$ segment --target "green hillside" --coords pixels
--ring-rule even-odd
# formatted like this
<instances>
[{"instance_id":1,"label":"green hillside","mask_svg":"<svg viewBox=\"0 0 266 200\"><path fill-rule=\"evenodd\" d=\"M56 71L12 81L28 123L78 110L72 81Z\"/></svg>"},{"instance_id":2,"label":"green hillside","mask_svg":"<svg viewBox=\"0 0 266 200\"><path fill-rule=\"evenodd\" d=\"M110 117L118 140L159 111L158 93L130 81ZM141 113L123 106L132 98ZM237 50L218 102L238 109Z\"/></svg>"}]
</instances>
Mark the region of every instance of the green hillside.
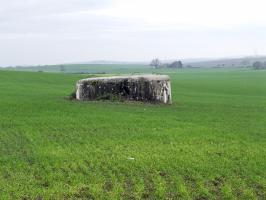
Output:
<instances>
[{"instance_id":1,"label":"green hillside","mask_svg":"<svg viewBox=\"0 0 266 200\"><path fill-rule=\"evenodd\" d=\"M66 98L75 88L75 81L89 75L0 71L0 199L166 199L266 199L266 71L198 69L200 70L164 71L171 76L173 101L173 105L157 105L127 102L83 102L71 101ZM112 73L117 73L117 71L106 71Z\"/></svg>"}]
</instances>

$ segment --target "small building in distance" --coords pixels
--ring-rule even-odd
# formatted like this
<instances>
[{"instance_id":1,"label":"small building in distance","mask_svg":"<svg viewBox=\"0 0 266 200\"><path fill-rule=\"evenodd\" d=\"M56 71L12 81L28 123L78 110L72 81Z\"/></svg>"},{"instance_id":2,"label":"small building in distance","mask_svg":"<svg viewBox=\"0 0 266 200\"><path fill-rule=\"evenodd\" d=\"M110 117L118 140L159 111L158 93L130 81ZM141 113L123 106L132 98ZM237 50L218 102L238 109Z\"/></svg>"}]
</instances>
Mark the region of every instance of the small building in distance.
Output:
<instances>
[{"instance_id":1,"label":"small building in distance","mask_svg":"<svg viewBox=\"0 0 266 200\"><path fill-rule=\"evenodd\" d=\"M170 68L175 68L182 69L183 67L183 65L181 61L176 61L172 62L170 65L169 63L167 67Z\"/></svg>"},{"instance_id":2,"label":"small building in distance","mask_svg":"<svg viewBox=\"0 0 266 200\"><path fill-rule=\"evenodd\" d=\"M79 80L76 85L76 99L85 101L88 100L100 100L104 99L119 100L138 101L154 103L161 103L170 104L172 103L171 96L171 87L170 80L169 76L165 75L134 75L130 76L120 76L106 77L90 78Z\"/></svg>"}]
</instances>

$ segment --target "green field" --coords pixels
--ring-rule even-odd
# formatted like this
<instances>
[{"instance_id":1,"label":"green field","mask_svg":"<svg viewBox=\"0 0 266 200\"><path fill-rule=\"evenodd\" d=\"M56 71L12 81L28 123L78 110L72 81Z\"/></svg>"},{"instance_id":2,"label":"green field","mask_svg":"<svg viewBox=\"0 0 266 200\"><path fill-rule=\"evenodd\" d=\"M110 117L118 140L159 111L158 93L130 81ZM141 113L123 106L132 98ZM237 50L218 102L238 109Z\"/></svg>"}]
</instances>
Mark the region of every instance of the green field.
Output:
<instances>
[{"instance_id":1,"label":"green field","mask_svg":"<svg viewBox=\"0 0 266 200\"><path fill-rule=\"evenodd\" d=\"M131 73L129 74L140 73L174 73L178 70L176 69L167 68L155 69L148 65L140 64L124 64L126 65L120 64L66 64L64 65L48 65L40 66L18 67L10 67L4 68L5 70L14 71L20 71L41 72L46 72L59 73L57 72L80 74L114 74L112 73L121 74L126 74Z\"/></svg>"},{"instance_id":2,"label":"green field","mask_svg":"<svg viewBox=\"0 0 266 200\"><path fill-rule=\"evenodd\" d=\"M256 71L244 69L227 70L223 69L196 69L198 70L166 71L171 76L173 101L173 105L157 105L127 102L83 102L71 101L66 98L74 89L76 80L89 75L72 74L0 71L0 199L161 199L266 199L266 71Z\"/></svg>"},{"instance_id":3,"label":"green field","mask_svg":"<svg viewBox=\"0 0 266 200\"><path fill-rule=\"evenodd\" d=\"M129 64L124 65L118 64L67 64L63 65L55 65L39 66L19 67L10 67L6 68L6 70L17 71L23 71L44 72L62 72L62 68L64 73L96 73L100 74L111 73L128 73L141 72L145 73L150 72L152 71L151 67L147 65ZM153 71L159 71L154 69Z\"/></svg>"}]
</instances>

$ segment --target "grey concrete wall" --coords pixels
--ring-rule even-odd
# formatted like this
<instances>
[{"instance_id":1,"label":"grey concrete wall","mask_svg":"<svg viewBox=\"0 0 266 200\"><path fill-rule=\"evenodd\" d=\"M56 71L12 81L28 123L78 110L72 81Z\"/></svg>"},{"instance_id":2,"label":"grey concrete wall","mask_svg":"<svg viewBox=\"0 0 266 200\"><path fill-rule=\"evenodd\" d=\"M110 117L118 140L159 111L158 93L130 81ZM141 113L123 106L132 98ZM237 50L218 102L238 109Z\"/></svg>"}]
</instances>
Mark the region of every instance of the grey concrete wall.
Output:
<instances>
[{"instance_id":1,"label":"grey concrete wall","mask_svg":"<svg viewBox=\"0 0 266 200\"><path fill-rule=\"evenodd\" d=\"M148 102L155 103L162 103L171 104L171 86L169 76L165 75L145 75L141 76L124 76L104 77L83 79L78 81L76 87L77 87L76 94L76 98L79 100L95 100L107 98L117 98L125 100L138 101Z\"/></svg>"}]
</instances>

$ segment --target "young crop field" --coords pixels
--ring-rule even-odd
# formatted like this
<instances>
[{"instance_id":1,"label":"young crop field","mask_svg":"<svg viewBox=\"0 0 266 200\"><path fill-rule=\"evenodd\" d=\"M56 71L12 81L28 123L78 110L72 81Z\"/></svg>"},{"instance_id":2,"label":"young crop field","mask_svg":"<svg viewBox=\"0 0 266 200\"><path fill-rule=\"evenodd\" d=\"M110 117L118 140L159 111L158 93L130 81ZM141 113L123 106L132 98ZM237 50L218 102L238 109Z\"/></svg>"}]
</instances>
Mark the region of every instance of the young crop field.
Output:
<instances>
[{"instance_id":1,"label":"young crop field","mask_svg":"<svg viewBox=\"0 0 266 200\"><path fill-rule=\"evenodd\" d=\"M0 199L147 199L262 199L266 199L266 71L259 71L243 69L228 70L224 69L193 69L195 70L165 71L171 76L173 105L158 105L142 103L101 101L97 102L78 102L67 98L74 90L76 81L90 75L82 74L0 71Z\"/></svg>"}]
</instances>

